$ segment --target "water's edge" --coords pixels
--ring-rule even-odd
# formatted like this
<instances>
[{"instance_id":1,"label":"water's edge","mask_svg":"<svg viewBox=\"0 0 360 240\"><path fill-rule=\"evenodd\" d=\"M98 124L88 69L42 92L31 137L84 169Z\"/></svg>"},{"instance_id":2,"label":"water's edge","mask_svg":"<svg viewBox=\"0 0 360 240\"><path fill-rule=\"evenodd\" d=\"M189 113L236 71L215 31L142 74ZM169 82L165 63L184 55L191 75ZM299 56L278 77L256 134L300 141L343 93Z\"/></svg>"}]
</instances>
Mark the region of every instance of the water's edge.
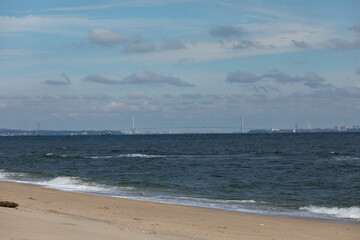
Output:
<instances>
[{"instance_id":1,"label":"water's edge","mask_svg":"<svg viewBox=\"0 0 360 240\"><path fill-rule=\"evenodd\" d=\"M16 183L32 186L51 189L55 189L60 191L78 193L124 199L174 205L194 207L209 209L261 216L277 217L284 218L333 223L357 225L360 225L360 218L347 218L335 217L327 213L334 211L333 208L327 208L323 211L317 211L317 209L324 209L324 207L316 207L312 206L306 207L302 207L297 211L286 211L286 209L274 209L265 211L264 209L239 209L237 204L241 203L245 207L254 207L250 206L258 203L253 200L225 200L203 199L188 197L179 197L175 198L170 196L146 197L133 195L115 194L114 189L109 190L109 187L99 184L94 183L90 184L82 181L74 177L60 177L47 181L30 181L30 179L24 180L17 180L6 177L3 175L18 175L15 173L7 173L3 170L0 170L0 181ZM360 208L354 207L346 208L344 214L348 214L346 209L354 209L354 211L359 212ZM232 202L235 206L233 208L224 206L224 202L231 205ZM25 177L27 175L22 173L19 176ZM124 188L124 190L132 190L134 189ZM345 210L338 209L340 212Z\"/></svg>"}]
</instances>

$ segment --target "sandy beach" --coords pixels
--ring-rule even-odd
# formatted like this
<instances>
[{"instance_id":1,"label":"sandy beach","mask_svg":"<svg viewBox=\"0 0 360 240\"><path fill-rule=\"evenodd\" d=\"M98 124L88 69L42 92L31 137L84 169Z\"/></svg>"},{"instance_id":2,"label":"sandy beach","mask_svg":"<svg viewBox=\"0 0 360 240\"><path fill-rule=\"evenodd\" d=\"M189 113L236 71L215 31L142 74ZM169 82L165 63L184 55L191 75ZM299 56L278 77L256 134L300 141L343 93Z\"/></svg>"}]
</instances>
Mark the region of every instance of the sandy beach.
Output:
<instances>
[{"instance_id":1,"label":"sandy beach","mask_svg":"<svg viewBox=\"0 0 360 240\"><path fill-rule=\"evenodd\" d=\"M48 239L179 239L296 239L355 239L359 239L360 233L360 225L355 225L282 218L244 214L217 210L164 204L68 192L16 183L0 181L0 201L11 201L20 204L16 209L0 207L0 239Z\"/></svg>"}]
</instances>

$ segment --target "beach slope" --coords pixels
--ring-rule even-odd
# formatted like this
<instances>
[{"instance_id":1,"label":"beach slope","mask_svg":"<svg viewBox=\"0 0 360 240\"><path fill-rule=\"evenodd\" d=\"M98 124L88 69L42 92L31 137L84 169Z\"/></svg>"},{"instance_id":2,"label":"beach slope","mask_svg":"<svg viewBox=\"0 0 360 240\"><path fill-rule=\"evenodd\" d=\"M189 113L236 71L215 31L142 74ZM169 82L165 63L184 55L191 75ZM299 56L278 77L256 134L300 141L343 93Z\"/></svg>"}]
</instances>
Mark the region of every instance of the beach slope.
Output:
<instances>
[{"instance_id":1,"label":"beach slope","mask_svg":"<svg viewBox=\"0 0 360 240\"><path fill-rule=\"evenodd\" d=\"M129 239L133 240L142 239L223 239L252 239L256 240L265 239L319 239L334 240L345 239L352 240L359 239L360 233L360 225L355 225L262 216L237 213L217 210L164 204L116 198L61 191L17 183L0 181L0 201L11 201L19 204L18 208L0 208L0 239L45 239L49 240L56 239Z\"/></svg>"}]
</instances>

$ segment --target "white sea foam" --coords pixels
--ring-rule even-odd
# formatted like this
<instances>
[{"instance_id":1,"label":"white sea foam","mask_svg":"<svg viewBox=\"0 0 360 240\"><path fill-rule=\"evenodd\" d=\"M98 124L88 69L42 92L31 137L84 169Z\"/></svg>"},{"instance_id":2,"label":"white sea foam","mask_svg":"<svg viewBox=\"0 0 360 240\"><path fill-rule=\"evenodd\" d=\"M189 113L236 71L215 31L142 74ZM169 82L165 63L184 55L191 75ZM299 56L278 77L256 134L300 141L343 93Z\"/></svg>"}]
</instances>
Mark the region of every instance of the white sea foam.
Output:
<instances>
[{"instance_id":1,"label":"white sea foam","mask_svg":"<svg viewBox=\"0 0 360 240\"><path fill-rule=\"evenodd\" d=\"M0 169L0 179L2 179L6 178L6 174L4 170L2 169Z\"/></svg>"},{"instance_id":2,"label":"white sea foam","mask_svg":"<svg viewBox=\"0 0 360 240\"><path fill-rule=\"evenodd\" d=\"M238 212L258 214L272 214L277 215L275 209L265 208L261 205L264 203L260 203L253 200L225 200L202 198L189 197L172 195L167 195L145 192L141 193L137 192L139 193L126 196L125 197L129 199L157 202L161 203L172 204L187 206L192 206L206 208L217 209ZM115 197L124 197L122 196L112 195Z\"/></svg>"},{"instance_id":3,"label":"white sea foam","mask_svg":"<svg viewBox=\"0 0 360 240\"><path fill-rule=\"evenodd\" d=\"M83 180L82 182L79 178L73 177L57 177L53 179L50 179L52 180L42 182L43 184L55 186L64 186L79 185L83 184Z\"/></svg>"},{"instance_id":4,"label":"white sea foam","mask_svg":"<svg viewBox=\"0 0 360 240\"><path fill-rule=\"evenodd\" d=\"M50 153L45 154L46 157L55 157L60 158L61 157L62 158L66 158L70 156L64 154L60 155L55 154L50 152Z\"/></svg>"},{"instance_id":5,"label":"white sea foam","mask_svg":"<svg viewBox=\"0 0 360 240\"><path fill-rule=\"evenodd\" d=\"M117 157L115 156L91 156L88 158L95 159L104 159Z\"/></svg>"},{"instance_id":6,"label":"white sea foam","mask_svg":"<svg viewBox=\"0 0 360 240\"><path fill-rule=\"evenodd\" d=\"M0 179L3 180L7 180L13 178L17 178L26 176L26 174L24 173L17 173L7 172L3 169L0 169Z\"/></svg>"},{"instance_id":7,"label":"white sea foam","mask_svg":"<svg viewBox=\"0 0 360 240\"><path fill-rule=\"evenodd\" d=\"M119 158L155 158L166 157L164 156L159 155L155 155L137 154L122 154L118 155L114 155L98 156L91 156L87 158L96 159L102 159Z\"/></svg>"},{"instance_id":8,"label":"white sea foam","mask_svg":"<svg viewBox=\"0 0 360 240\"><path fill-rule=\"evenodd\" d=\"M52 188L67 191L89 193L93 194L104 195L157 202L193 206L226 210L231 211L259 214L290 217L320 218L329 219L339 218L344 219L352 219L356 221L360 221L360 207L355 206L347 208L327 207L309 206L300 208L299 210L293 210L277 206L270 203L260 202L253 200L223 200L217 199L199 198L188 196L180 196L176 194L166 194L158 192L147 191L146 189L140 189L128 186L129 187L112 186L83 180L77 177L64 176L60 176L50 179L39 178L23 173L13 173L0 169L0 180L11 181L32 184L44 187Z\"/></svg>"},{"instance_id":9,"label":"white sea foam","mask_svg":"<svg viewBox=\"0 0 360 240\"><path fill-rule=\"evenodd\" d=\"M340 156L332 158L337 161L356 161L360 160L360 157L350 156Z\"/></svg>"},{"instance_id":10,"label":"white sea foam","mask_svg":"<svg viewBox=\"0 0 360 240\"><path fill-rule=\"evenodd\" d=\"M330 207L322 207L314 206L310 205L312 206L301 207L300 210L307 211L313 213L330 215L339 218L345 218L356 219L360 220L360 207L354 206L346 208Z\"/></svg>"},{"instance_id":11,"label":"white sea foam","mask_svg":"<svg viewBox=\"0 0 360 240\"><path fill-rule=\"evenodd\" d=\"M332 159L338 161L356 161L360 160L360 156L355 156L343 155L337 152L331 151L333 152L328 152L331 154L336 155L331 158Z\"/></svg>"},{"instance_id":12,"label":"white sea foam","mask_svg":"<svg viewBox=\"0 0 360 240\"><path fill-rule=\"evenodd\" d=\"M114 193L118 194L122 196L128 194L127 192L135 190L134 188L128 187L118 187L101 184L93 182L86 182L77 177L60 176L46 181L39 181L34 183L46 187L53 188L61 190L79 192L92 193L108 195L113 195Z\"/></svg>"},{"instance_id":13,"label":"white sea foam","mask_svg":"<svg viewBox=\"0 0 360 240\"><path fill-rule=\"evenodd\" d=\"M115 193L116 195L125 197L136 189L132 187L117 187L93 182L89 182L83 181L77 177L61 176L46 180L42 178L43 179L31 177L27 174L23 173L17 173L7 172L0 168L0 180L6 181L10 181L36 185L44 187L62 190L67 191L77 192L90 193L102 195L112 195Z\"/></svg>"},{"instance_id":14,"label":"white sea foam","mask_svg":"<svg viewBox=\"0 0 360 240\"><path fill-rule=\"evenodd\" d=\"M140 154L134 153L132 154L122 154L112 155L94 156L86 156L83 158L98 159L103 159L120 158L156 158L165 157L167 156L158 155L154 155ZM58 155L54 153L51 152L44 155L47 157L52 157L65 158L80 157L78 156L71 156L63 154L64 155Z\"/></svg>"},{"instance_id":15,"label":"white sea foam","mask_svg":"<svg viewBox=\"0 0 360 240\"><path fill-rule=\"evenodd\" d=\"M91 184L84 182L79 178L75 177L60 176L52 179L51 180L41 181L35 182L38 184L47 187L63 190L71 191L90 192L100 192L105 190L104 188L95 184Z\"/></svg>"},{"instance_id":16,"label":"white sea foam","mask_svg":"<svg viewBox=\"0 0 360 240\"><path fill-rule=\"evenodd\" d=\"M125 154L121 155L118 155L122 157L137 158L152 158L163 157L165 156L158 155L154 155L138 154Z\"/></svg>"},{"instance_id":17,"label":"white sea foam","mask_svg":"<svg viewBox=\"0 0 360 240\"><path fill-rule=\"evenodd\" d=\"M202 198L186 197L185 196L169 195L153 192L143 191L130 186L118 187L92 182L84 181L77 177L63 176L45 180L35 179L29 179L29 176L19 173L10 173L0 169L0 179L24 183L27 183L49 188L57 189L65 191L80 192L111 196L116 197L121 197L131 199L143 200L163 203L184 205L218 209L241 212L254 213L265 213L263 204L252 200L222 200Z\"/></svg>"}]
</instances>

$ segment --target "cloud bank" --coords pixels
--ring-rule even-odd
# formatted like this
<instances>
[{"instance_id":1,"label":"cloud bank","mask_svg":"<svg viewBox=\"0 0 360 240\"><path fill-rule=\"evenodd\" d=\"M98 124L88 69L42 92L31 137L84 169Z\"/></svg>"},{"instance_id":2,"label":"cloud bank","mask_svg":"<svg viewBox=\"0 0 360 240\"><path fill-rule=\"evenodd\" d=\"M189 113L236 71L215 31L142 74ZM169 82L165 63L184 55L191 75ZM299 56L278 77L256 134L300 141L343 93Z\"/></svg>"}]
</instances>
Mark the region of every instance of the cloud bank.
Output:
<instances>
[{"instance_id":1,"label":"cloud bank","mask_svg":"<svg viewBox=\"0 0 360 240\"><path fill-rule=\"evenodd\" d=\"M91 74L93 75L89 75L84 78L84 81L96 83L112 85L118 84L122 84L122 81L116 80L111 79L103 76L99 74Z\"/></svg>"},{"instance_id":2,"label":"cloud bank","mask_svg":"<svg viewBox=\"0 0 360 240\"><path fill-rule=\"evenodd\" d=\"M62 75L64 79L65 80L45 80L41 83L44 84L54 86L61 86L70 85L71 83L71 81L66 74L63 73Z\"/></svg>"},{"instance_id":3,"label":"cloud bank","mask_svg":"<svg viewBox=\"0 0 360 240\"><path fill-rule=\"evenodd\" d=\"M139 72L134 73L127 77L122 80L116 80L105 77L99 74L95 74L86 76L83 81L85 81L103 84L114 85L170 85L180 87L193 87L194 85L186 82L177 77L160 75L149 71L145 71Z\"/></svg>"},{"instance_id":4,"label":"cloud bank","mask_svg":"<svg viewBox=\"0 0 360 240\"><path fill-rule=\"evenodd\" d=\"M294 46L294 47L302 49L306 49L311 47L304 41L301 41L291 40L291 41Z\"/></svg>"},{"instance_id":5,"label":"cloud bank","mask_svg":"<svg viewBox=\"0 0 360 240\"><path fill-rule=\"evenodd\" d=\"M239 36L243 34L243 31L239 28L238 28L231 26L219 26L212 28L209 32L211 36L218 37L225 37Z\"/></svg>"},{"instance_id":6,"label":"cloud bank","mask_svg":"<svg viewBox=\"0 0 360 240\"><path fill-rule=\"evenodd\" d=\"M354 26L349 29L357 33L357 35L355 39L354 40L350 40L339 38L333 38L328 40L328 41L331 45L331 47L335 49L340 50L345 49L343 50L359 49L360 47L360 24L355 24Z\"/></svg>"},{"instance_id":7,"label":"cloud bank","mask_svg":"<svg viewBox=\"0 0 360 240\"><path fill-rule=\"evenodd\" d=\"M251 49L249 48L257 49L267 47L255 41L249 40L243 40L238 42L233 45L233 49Z\"/></svg>"},{"instance_id":8,"label":"cloud bank","mask_svg":"<svg viewBox=\"0 0 360 240\"><path fill-rule=\"evenodd\" d=\"M306 86L313 89L332 86L331 84L327 83L325 79L315 73L309 73L302 75L296 75L292 76L286 73L278 71L274 73L265 74L261 75L257 75L241 71L234 72L229 72L226 79L226 82L233 83L240 83L244 84L249 83L254 83L262 81L267 81L272 80L279 83L284 84L290 84L301 83Z\"/></svg>"},{"instance_id":9,"label":"cloud bank","mask_svg":"<svg viewBox=\"0 0 360 240\"><path fill-rule=\"evenodd\" d=\"M181 42L177 40L172 39L167 41L163 44L163 49L168 50L173 50L182 49L186 48L184 44Z\"/></svg>"}]
</instances>

